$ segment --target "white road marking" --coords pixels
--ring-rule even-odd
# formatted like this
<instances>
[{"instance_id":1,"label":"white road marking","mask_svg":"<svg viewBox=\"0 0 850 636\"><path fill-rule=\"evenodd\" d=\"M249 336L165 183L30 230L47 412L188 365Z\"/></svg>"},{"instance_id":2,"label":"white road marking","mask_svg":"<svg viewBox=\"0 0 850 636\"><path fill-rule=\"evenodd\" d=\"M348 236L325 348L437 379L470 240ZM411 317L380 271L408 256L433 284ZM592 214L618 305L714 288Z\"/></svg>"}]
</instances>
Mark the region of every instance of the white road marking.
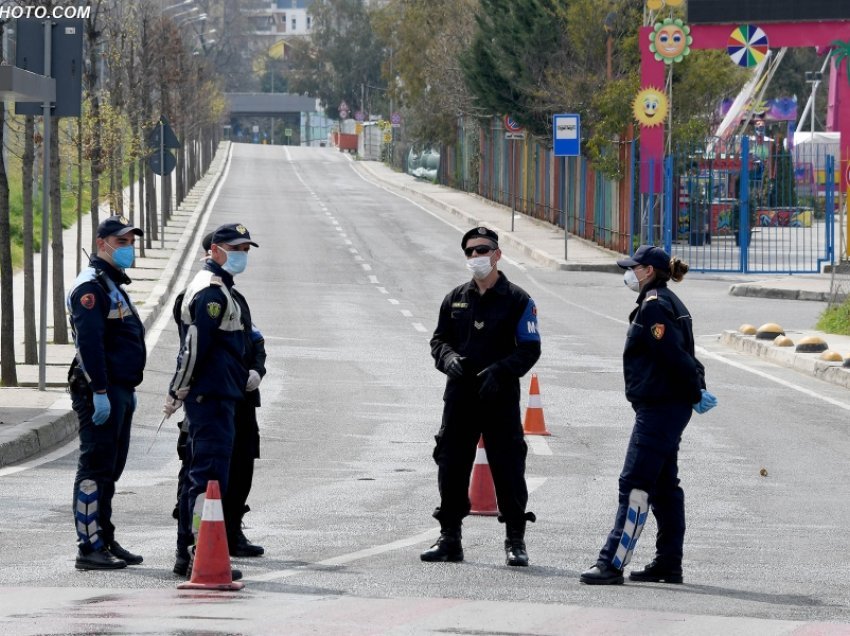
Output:
<instances>
[{"instance_id":1,"label":"white road marking","mask_svg":"<svg viewBox=\"0 0 850 636\"><path fill-rule=\"evenodd\" d=\"M345 565L360 560L376 556L400 549L409 547L432 540L439 531L433 527L411 536L381 545L370 547L350 553L322 560L312 564L259 574L255 576L247 577L243 580L259 582L279 580L293 576L319 568ZM526 481L529 493L534 491L545 483L546 477L527 477Z\"/></svg>"},{"instance_id":2,"label":"white road marking","mask_svg":"<svg viewBox=\"0 0 850 636\"><path fill-rule=\"evenodd\" d=\"M404 309L400 311L402 315L409 318L413 316L413 313L409 310Z\"/></svg>"},{"instance_id":3,"label":"white road marking","mask_svg":"<svg viewBox=\"0 0 850 636\"><path fill-rule=\"evenodd\" d=\"M387 300L390 304L397 305L399 304L399 301L396 299L391 298Z\"/></svg>"},{"instance_id":4,"label":"white road marking","mask_svg":"<svg viewBox=\"0 0 850 636\"><path fill-rule=\"evenodd\" d=\"M387 288L380 286L376 288L380 293L384 294L388 294Z\"/></svg>"},{"instance_id":5,"label":"white road marking","mask_svg":"<svg viewBox=\"0 0 850 636\"><path fill-rule=\"evenodd\" d=\"M365 271L370 271L372 270L372 266L369 264L364 263L360 265L364 270Z\"/></svg>"},{"instance_id":6,"label":"white road marking","mask_svg":"<svg viewBox=\"0 0 850 636\"><path fill-rule=\"evenodd\" d=\"M547 442L546 437L538 435L526 435L525 438L526 442L533 454L543 456L552 456L553 453Z\"/></svg>"},{"instance_id":7,"label":"white road marking","mask_svg":"<svg viewBox=\"0 0 850 636\"><path fill-rule=\"evenodd\" d=\"M411 325L419 332L427 333L427 331L428 331L426 327L420 323L416 322L415 322Z\"/></svg>"},{"instance_id":8,"label":"white road marking","mask_svg":"<svg viewBox=\"0 0 850 636\"><path fill-rule=\"evenodd\" d=\"M370 283L374 284L378 284L379 282L377 276L373 275L370 275L369 278Z\"/></svg>"}]
</instances>

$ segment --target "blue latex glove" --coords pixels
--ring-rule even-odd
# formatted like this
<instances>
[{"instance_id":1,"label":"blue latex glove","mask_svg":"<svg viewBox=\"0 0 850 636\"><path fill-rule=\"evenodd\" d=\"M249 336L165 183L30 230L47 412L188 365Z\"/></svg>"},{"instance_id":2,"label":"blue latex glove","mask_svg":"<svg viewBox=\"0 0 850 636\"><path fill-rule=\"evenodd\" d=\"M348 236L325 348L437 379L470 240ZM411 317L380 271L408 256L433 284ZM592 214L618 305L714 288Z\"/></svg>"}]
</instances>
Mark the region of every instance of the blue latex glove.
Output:
<instances>
[{"instance_id":1,"label":"blue latex glove","mask_svg":"<svg viewBox=\"0 0 850 636\"><path fill-rule=\"evenodd\" d=\"M94 393L93 398L94 412L92 416L92 420L95 425L102 425L108 420L111 410L111 405L108 397L106 393Z\"/></svg>"},{"instance_id":2,"label":"blue latex glove","mask_svg":"<svg viewBox=\"0 0 850 636\"><path fill-rule=\"evenodd\" d=\"M702 396L699 402L693 405L693 409L699 414L703 414L716 406L718 402L716 397L705 389L701 389Z\"/></svg>"}]
</instances>

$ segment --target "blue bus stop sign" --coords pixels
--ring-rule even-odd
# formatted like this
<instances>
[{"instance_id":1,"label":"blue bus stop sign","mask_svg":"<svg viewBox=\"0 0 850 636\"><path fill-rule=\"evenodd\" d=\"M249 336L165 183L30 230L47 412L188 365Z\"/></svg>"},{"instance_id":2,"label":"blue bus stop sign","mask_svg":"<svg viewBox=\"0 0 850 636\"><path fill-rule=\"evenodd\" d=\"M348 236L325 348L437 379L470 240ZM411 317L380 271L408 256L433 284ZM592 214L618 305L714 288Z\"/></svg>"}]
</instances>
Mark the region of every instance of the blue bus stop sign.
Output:
<instances>
[{"instance_id":1,"label":"blue bus stop sign","mask_svg":"<svg viewBox=\"0 0 850 636\"><path fill-rule=\"evenodd\" d=\"M558 114L553 116L554 146L554 156L579 156L581 135L580 126L580 116L577 114Z\"/></svg>"}]
</instances>

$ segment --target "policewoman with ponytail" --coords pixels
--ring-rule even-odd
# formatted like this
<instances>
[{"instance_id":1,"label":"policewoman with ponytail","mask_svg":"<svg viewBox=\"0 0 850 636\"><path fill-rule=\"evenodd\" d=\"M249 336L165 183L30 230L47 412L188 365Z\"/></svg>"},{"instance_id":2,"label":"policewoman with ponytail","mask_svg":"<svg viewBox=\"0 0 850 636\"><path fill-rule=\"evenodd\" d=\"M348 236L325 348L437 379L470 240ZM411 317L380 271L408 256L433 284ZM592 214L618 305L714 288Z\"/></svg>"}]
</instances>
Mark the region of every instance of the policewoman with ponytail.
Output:
<instances>
[{"instance_id":1,"label":"policewoman with ponytail","mask_svg":"<svg viewBox=\"0 0 850 636\"><path fill-rule=\"evenodd\" d=\"M580 581L587 584L620 584L624 582L623 569L630 559L650 507L657 521L656 554L654 560L641 571L632 570L629 577L633 581L683 583L682 562L685 527L684 494L678 479L678 453L681 437L694 411L701 414L716 406L717 399L706 390L703 366L695 356L691 316L683 303L667 286L668 281L680 282L689 269L686 263L655 246L643 245L638 248L632 257L616 261L625 271L624 281L627 287L637 293L637 306L631 313L623 358L626 396L635 411L635 421L619 483L619 505L614 526L593 567L581 574Z\"/></svg>"}]
</instances>

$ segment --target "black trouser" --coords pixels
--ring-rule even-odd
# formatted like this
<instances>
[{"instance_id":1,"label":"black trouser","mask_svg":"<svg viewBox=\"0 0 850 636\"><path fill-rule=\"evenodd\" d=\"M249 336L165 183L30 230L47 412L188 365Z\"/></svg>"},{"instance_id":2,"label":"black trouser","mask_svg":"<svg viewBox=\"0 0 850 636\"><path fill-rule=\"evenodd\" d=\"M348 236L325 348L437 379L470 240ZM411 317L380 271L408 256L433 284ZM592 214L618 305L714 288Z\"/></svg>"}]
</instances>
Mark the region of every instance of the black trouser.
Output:
<instances>
[{"instance_id":1,"label":"black trouser","mask_svg":"<svg viewBox=\"0 0 850 636\"><path fill-rule=\"evenodd\" d=\"M232 537L238 533L241 527L242 518L247 508L246 504L252 485L254 470L254 460L259 458L259 431L256 416L256 408L247 401L241 401L236 404L236 421L234 443L230 464L228 491L222 500L224 517L228 536Z\"/></svg>"},{"instance_id":2,"label":"black trouser","mask_svg":"<svg viewBox=\"0 0 850 636\"><path fill-rule=\"evenodd\" d=\"M634 406L636 417L619 483L619 504L613 528L599 555L598 563L607 565L611 563L623 534L628 508L629 495L633 489L643 490L649 494L649 503L657 523L656 558L667 566L676 567L681 566L685 528L684 493L679 485L678 472L678 452L682 434L690 419L692 412L692 404L678 403L672 404Z\"/></svg>"},{"instance_id":3,"label":"black trouser","mask_svg":"<svg viewBox=\"0 0 850 636\"><path fill-rule=\"evenodd\" d=\"M468 391L456 391L446 397L441 428L437 435L433 457L438 466L438 484L441 500L433 515L445 526L459 525L462 519L470 513L469 484L479 439L482 434L490 468L492 473L501 519L509 524L523 522L526 518L525 510L528 499L525 471L527 449L521 422L518 396L514 396L512 391L505 391L494 398L482 399L473 386Z\"/></svg>"},{"instance_id":4,"label":"black trouser","mask_svg":"<svg viewBox=\"0 0 850 636\"><path fill-rule=\"evenodd\" d=\"M236 402L235 415L235 431L229 471L227 492L222 496L222 504L227 532L230 537L237 532L241 526L242 517L246 510L246 502L251 489L254 470L254 460L259 457L259 431L256 416L256 408L247 401ZM177 451L182 463L178 476L177 497L179 501L183 487L187 487L187 474L190 458L188 439L188 432L181 430L177 444ZM178 544L187 547L192 544L192 535L178 529Z\"/></svg>"},{"instance_id":5,"label":"black trouser","mask_svg":"<svg viewBox=\"0 0 850 636\"><path fill-rule=\"evenodd\" d=\"M115 484L123 473L128 454L134 405L134 390L118 386L110 386L107 391L111 409L109 418L101 425L95 425L92 420L94 411L92 392L80 382L74 382L70 389L72 407L79 419L80 453L73 491L73 507L79 546L84 553L110 545L114 538L115 527L112 523L112 501L115 491Z\"/></svg>"}]
</instances>

